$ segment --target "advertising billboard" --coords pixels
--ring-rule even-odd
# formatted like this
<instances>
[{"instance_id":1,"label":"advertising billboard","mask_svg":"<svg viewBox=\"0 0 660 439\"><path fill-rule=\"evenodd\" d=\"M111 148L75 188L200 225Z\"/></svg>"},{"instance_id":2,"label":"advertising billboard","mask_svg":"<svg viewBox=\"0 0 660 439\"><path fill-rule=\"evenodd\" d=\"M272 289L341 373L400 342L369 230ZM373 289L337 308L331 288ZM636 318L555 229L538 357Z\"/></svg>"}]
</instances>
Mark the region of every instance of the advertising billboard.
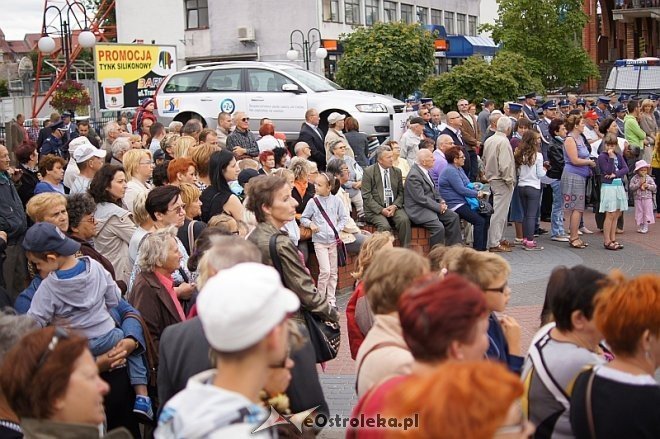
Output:
<instances>
[{"instance_id":1,"label":"advertising billboard","mask_svg":"<svg viewBox=\"0 0 660 439\"><path fill-rule=\"evenodd\" d=\"M145 99L154 95L158 87L165 77L177 71L176 60L176 46L134 44L116 44L104 43L94 46L95 71L101 109L108 110L117 110L137 107Z\"/></svg>"}]
</instances>

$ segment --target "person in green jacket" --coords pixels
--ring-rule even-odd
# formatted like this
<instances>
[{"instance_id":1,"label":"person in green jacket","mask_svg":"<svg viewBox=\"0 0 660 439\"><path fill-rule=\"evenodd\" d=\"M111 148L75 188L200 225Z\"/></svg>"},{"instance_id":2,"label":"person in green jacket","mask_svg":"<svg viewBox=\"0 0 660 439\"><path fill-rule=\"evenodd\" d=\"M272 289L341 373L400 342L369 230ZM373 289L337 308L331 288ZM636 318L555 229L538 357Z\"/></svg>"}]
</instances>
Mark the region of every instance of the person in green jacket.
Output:
<instances>
[{"instance_id":1,"label":"person in green jacket","mask_svg":"<svg viewBox=\"0 0 660 439\"><path fill-rule=\"evenodd\" d=\"M625 138L630 145L636 159L639 158L643 149L648 143L646 139L646 133L641 128L638 121L640 111L639 102L635 100L628 101L628 113L624 119L624 126Z\"/></svg>"}]
</instances>

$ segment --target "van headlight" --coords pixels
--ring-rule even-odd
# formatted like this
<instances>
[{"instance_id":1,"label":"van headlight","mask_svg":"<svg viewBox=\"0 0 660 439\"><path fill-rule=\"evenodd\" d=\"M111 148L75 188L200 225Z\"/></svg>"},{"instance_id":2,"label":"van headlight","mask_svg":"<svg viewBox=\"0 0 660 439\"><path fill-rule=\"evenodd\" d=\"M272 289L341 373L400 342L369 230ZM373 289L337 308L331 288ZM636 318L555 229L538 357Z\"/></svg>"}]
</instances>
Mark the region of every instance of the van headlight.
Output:
<instances>
[{"instance_id":1,"label":"van headlight","mask_svg":"<svg viewBox=\"0 0 660 439\"><path fill-rule=\"evenodd\" d=\"M386 106L382 104L377 103L375 104L364 104L356 105L357 110L361 112L370 113L387 113L388 111Z\"/></svg>"}]
</instances>

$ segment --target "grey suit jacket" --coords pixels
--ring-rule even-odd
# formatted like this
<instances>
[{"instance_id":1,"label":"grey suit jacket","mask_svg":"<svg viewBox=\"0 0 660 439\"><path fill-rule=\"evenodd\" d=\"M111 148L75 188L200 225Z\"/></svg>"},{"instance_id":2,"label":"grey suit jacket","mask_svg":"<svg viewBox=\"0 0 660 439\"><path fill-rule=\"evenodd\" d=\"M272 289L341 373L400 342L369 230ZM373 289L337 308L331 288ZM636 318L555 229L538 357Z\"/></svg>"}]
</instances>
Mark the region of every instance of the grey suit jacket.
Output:
<instances>
[{"instance_id":1,"label":"grey suit jacket","mask_svg":"<svg viewBox=\"0 0 660 439\"><path fill-rule=\"evenodd\" d=\"M420 168L418 164L414 164L411 168L406 180L405 187L405 210L412 223L421 224L435 220L437 220L440 213L440 203L442 199L432 182L424 175L424 171Z\"/></svg>"},{"instance_id":2,"label":"grey suit jacket","mask_svg":"<svg viewBox=\"0 0 660 439\"><path fill-rule=\"evenodd\" d=\"M364 205L365 215L369 220L370 216L380 215L382 210L385 206L383 181L378 163L377 163L365 169L363 174L361 191ZM398 209L403 209L404 205L404 192L403 181L401 171L393 166L390 170L390 183L392 188L394 200L392 204L396 205Z\"/></svg>"}]
</instances>

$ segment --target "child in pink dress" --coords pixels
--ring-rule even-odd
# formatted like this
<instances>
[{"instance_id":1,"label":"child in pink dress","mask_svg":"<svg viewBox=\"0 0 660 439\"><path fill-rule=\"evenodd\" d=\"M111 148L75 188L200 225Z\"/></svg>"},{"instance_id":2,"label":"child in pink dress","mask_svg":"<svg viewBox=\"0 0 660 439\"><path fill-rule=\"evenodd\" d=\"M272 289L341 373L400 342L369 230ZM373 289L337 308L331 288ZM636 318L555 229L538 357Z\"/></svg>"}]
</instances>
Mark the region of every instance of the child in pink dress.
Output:
<instances>
[{"instance_id":1,"label":"child in pink dress","mask_svg":"<svg viewBox=\"0 0 660 439\"><path fill-rule=\"evenodd\" d=\"M655 220L653 210L653 198L657 190L656 184L653 178L649 174L650 166L645 160L639 160L635 166L635 176L630 180L629 190L634 191L635 215L635 219L638 226L638 233L648 233L648 224L654 224Z\"/></svg>"}]
</instances>

